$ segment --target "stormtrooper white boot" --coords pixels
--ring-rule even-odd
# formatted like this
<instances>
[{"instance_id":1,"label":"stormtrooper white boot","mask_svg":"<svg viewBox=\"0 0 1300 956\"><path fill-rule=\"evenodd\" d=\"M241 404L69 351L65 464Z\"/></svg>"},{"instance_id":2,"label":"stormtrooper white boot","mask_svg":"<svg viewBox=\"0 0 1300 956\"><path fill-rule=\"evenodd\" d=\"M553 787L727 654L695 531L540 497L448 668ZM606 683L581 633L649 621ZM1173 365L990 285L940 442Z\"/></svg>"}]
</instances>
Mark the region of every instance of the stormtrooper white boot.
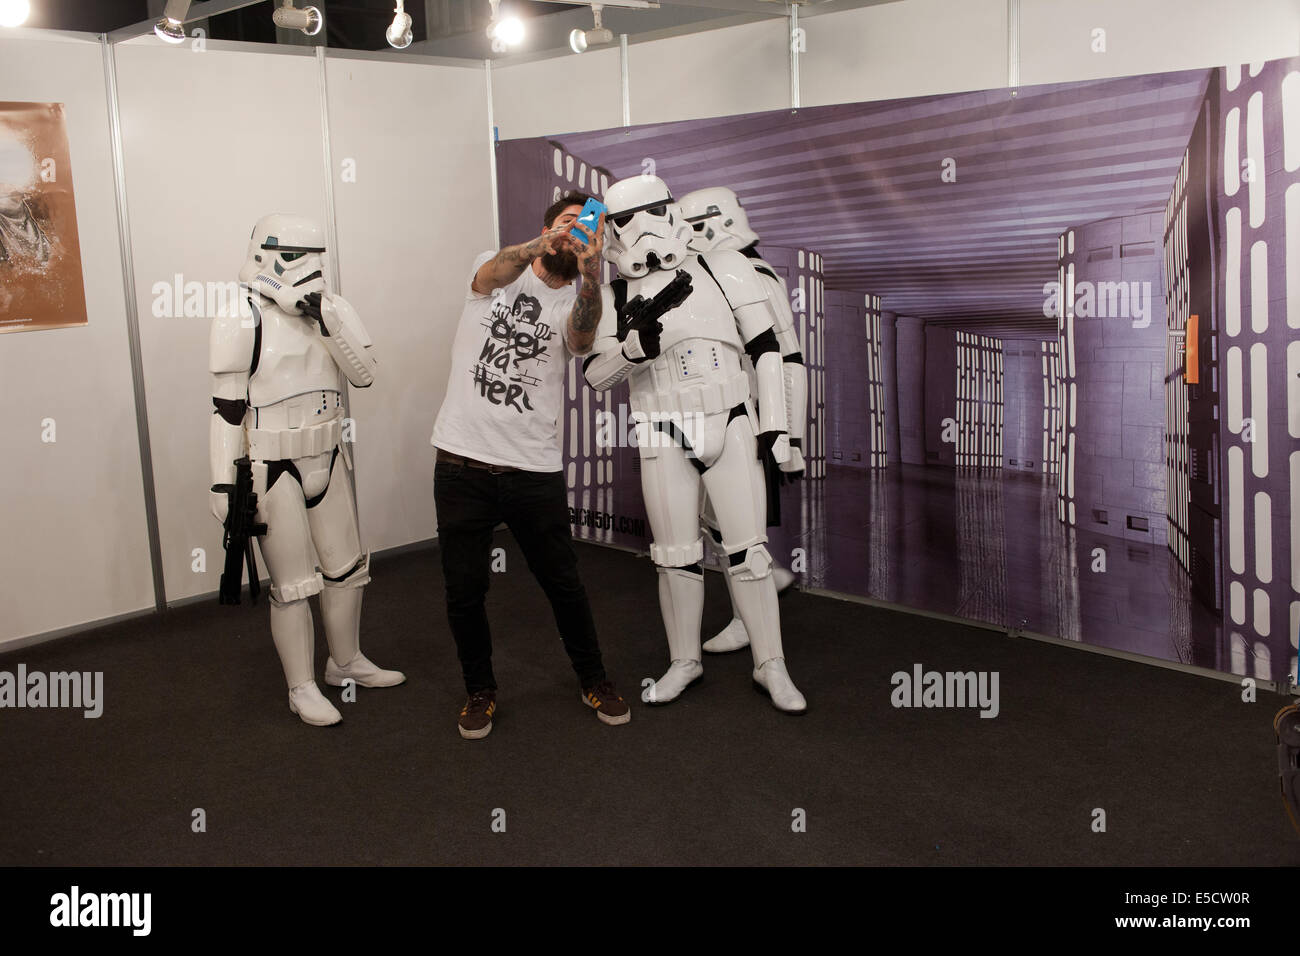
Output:
<instances>
[{"instance_id":1,"label":"stormtrooper white boot","mask_svg":"<svg viewBox=\"0 0 1300 956\"><path fill-rule=\"evenodd\" d=\"M313 678L313 659L314 637L310 607L306 598L285 602L278 601L273 593L271 600L271 626L273 638L289 687L289 709L307 724L315 726L328 726L341 722L342 718L338 711L321 693Z\"/></svg>"},{"instance_id":2,"label":"stormtrooper white boot","mask_svg":"<svg viewBox=\"0 0 1300 956\"><path fill-rule=\"evenodd\" d=\"M330 654L325 671L325 680L328 685L339 687L349 680L362 687L387 687L400 685L406 681L406 676L400 671L381 669L359 651L359 630L361 606L364 585L369 582L368 569L368 554L361 559L355 570L342 582L326 581L321 596L323 622Z\"/></svg>"},{"instance_id":3,"label":"stormtrooper white boot","mask_svg":"<svg viewBox=\"0 0 1300 956\"><path fill-rule=\"evenodd\" d=\"M793 714L801 714L806 712L807 706L805 698L792 682L783 658L778 657L769 659L753 671L753 680L755 687L769 696L773 705L779 710Z\"/></svg>"},{"instance_id":4,"label":"stormtrooper white boot","mask_svg":"<svg viewBox=\"0 0 1300 956\"><path fill-rule=\"evenodd\" d=\"M703 644L703 650L709 653L718 654L734 652L749 646L749 637L742 620L738 617L734 617L728 625L714 636Z\"/></svg>"},{"instance_id":5,"label":"stormtrooper white boot","mask_svg":"<svg viewBox=\"0 0 1300 956\"><path fill-rule=\"evenodd\" d=\"M668 640L671 662L669 669L662 677L643 692L643 701L649 704L664 704L676 699L686 688L700 679L703 673L700 648L700 635L704 598L703 573L680 568L659 567L658 571L661 608Z\"/></svg>"},{"instance_id":6,"label":"stormtrooper white boot","mask_svg":"<svg viewBox=\"0 0 1300 956\"><path fill-rule=\"evenodd\" d=\"M342 719L341 713L323 696L314 680L310 680L305 683L289 690L289 704L291 711L299 716L302 721L312 726L328 726L340 723Z\"/></svg>"},{"instance_id":7,"label":"stormtrooper white boot","mask_svg":"<svg viewBox=\"0 0 1300 956\"><path fill-rule=\"evenodd\" d=\"M791 680L783 656L776 588L771 571L771 560L765 548L760 545L750 548L745 562L730 568L728 572L732 577L734 601L749 633L754 664L752 678L756 687L767 693L776 708L786 713L800 714L806 711L806 700Z\"/></svg>"},{"instance_id":8,"label":"stormtrooper white boot","mask_svg":"<svg viewBox=\"0 0 1300 956\"><path fill-rule=\"evenodd\" d=\"M325 678L327 684L342 687L348 679L354 681L357 685L370 688L398 686L407 680L403 672L380 668L358 651L348 664L341 666L335 664L332 654L326 665Z\"/></svg>"}]
</instances>

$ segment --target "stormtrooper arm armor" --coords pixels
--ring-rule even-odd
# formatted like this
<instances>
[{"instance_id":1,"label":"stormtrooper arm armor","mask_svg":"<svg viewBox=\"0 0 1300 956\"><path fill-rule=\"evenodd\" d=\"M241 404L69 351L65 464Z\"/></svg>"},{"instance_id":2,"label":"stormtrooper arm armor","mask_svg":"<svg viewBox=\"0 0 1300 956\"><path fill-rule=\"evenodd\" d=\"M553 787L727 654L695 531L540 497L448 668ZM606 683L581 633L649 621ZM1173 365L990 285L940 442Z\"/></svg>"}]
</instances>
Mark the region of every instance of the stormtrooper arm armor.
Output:
<instances>
[{"instance_id":1,"label":"stormtrooper arm armor","mask_svg":"<svg viewBox=\"0 0 1300 956\"><path fill-rule=\"evenodd\" d=\"M352 385L359 388L367 387L374 382L377 362L372 341L354 308L343 297L328 293L318 298L309 296L304 311L318 322L326 349Z\"/></svg>"},{"instance_id":2,"label":"stormtrooper arm armor","mask_svg":"<svg viewBox=\"0 0 1300 956\"><path fill-rule=\"evenodd\" d=\"M584 376L591 387L599 391L611 389L624 380L637 365L654 357L648 353L646 346L650 344L642 342L638 332L630 331L621 342L617 335L618 319L612 291L609 286L603 286L601 291L602 299L602 312L591 351L583 363Z\"/></svg>"},{"instance_id":3,"label":"stormtrooper arm armor","mask_svg":"<svg viewBox=\"0 0 1300 956\"><path fill-rule=\"evenodd\" d=\"M776 318L775 332L782 357L782 367L787 408L787 426L792 452L791 461L784 470L799 470L803 468L802 445L806 435L808 398L808 379L786 286L782 280L773 273L765 276L769 294L769 300Z\"/></svg>"},{"instance_id":4,"label":"stormtrooper arm armor","mask_svg":"<svg viewBox=\"0 0 1300 956\"><path fill-rule=\"evenodd\" d=\"M235 461L248 453L244 421L248 400L248 390L261 317L255 305L253 309L254 320L250 321L238 314L215 318L210 331L209 356L214 410L210 424L210 462L212 487L232 484L235 479ZM222 491L210 490L213 514L223 520L227 497Z\"/></svg>"},{"instance_id":5,"label":"stormtrooper arm armor","mask_svg":"<svg viewBox=\"0 0 1300 956\"><path fill-rule=\"evenodd\" d=\"M768 329L746 342L746 351L749 355L757 376L759 393L758 398L759 432L788 432L788 419L786 403L786 387L781 358L775 335Z\"/></svg>"},{"instance_id":6,"label":"stormtrooper arm armor","mask_svg":"<svg viewBox=\"0 0 1300 956\"><path fill-rule=\"evenodd\" d=\"M755 369L758 385L759 433L777 432L784 436L788 430L786 391L781 355L776 333L777 320L762 279L745 256L735 251L703 253L699 258L720 286L732 308L741 336ZM779 440L774 450L778 463L788 460L788 443Z\"/></svg>"}]
</instances>

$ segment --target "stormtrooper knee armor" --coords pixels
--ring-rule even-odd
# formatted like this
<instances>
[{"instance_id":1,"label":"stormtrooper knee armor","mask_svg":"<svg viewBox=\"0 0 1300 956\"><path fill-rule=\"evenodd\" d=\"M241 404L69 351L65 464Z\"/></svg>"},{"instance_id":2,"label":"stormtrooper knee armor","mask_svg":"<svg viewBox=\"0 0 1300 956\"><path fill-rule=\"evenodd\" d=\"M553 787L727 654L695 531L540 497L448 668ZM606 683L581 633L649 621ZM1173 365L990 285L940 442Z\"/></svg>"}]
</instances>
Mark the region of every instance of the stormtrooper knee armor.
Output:
<instances>
[{"instance_id":1,"label":"stormtrooper knee armor","mask_svg":"<svg viewBox=\"0 0 1300 956\"><path fill-rule=\"evenodd\" d=\"M306 723L323 726L340 722L340 713L321 693L314 679L314 639L309 597L319 595L330 656L324 679L331 685L393 686L406 680L400 672L379 669L359 651L359 623L363 586L369 582L369 560L360 543L347 442L343 434L342 372L353 386L366 387L374 381L375 359L370 339L351 305L325 287L323 230L312 220L275 214L257 222L239 278L247 293L248 316L226 315L214 319L209 345L215 411L211 423L212 511L224 522L228 498L216 488L233 482L236 459L251 459L258 522L267 525L259 544L271 578L271 631L289 689L289 708Z\"/></svg>"},{"instance_id":2,"label":"stormtrooper knee armor","mask_svg":"<svg viewBox=\"0 0 1300 956\"><path fill-rule=\"evenodd\" d=\"M758 449L784 463L790 456L781 358L767 292L746 256L732 249L695 255L686 247L691 229L662 179L642 175L610 185L604 197L609 234L604 253L622 276L603 288L602 317L595 344L583 367L589 384L602 391L628 379L642 470L642 487L653 536L651 555L659 570L661 604L672 662L668 672L648 692L645 699L659 704L673 699L701 674L700 633L704 587L700 563L704 545L700 527L701 485L714 505L739 612L748 631L754 658L754 680L781 710L799 714L807 705L785 671L775 590L763 524L766 502ZM626 322L628 301L651 298L671 282L684 271L692 281L688 297L663 315L654 328L633 328ZM756 409L744 360L749 355L759 400Z\"/></svg>"}]
</instances>

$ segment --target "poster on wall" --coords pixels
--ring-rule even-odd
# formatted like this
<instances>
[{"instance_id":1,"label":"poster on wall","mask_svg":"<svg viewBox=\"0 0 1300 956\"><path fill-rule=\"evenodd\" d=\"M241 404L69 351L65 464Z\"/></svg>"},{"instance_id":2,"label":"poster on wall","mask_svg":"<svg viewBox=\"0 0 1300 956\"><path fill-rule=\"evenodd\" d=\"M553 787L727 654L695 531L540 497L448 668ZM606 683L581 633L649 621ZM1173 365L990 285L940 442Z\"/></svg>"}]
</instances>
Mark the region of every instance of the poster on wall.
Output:
<instances>
[{"instance_id":1,"label":"poster on wall","mask_svg":"<svg viewBox=\"0 0 1300 956\"><path fill-rule=\"evenodd\" d=\"M1296 682L1300 602L1300 224L1300 57L1248 65L731 116L504 141L497 147L503 241L534 235L536 213L566 188L594 192L652 166L675 196L722 185L734 190L760 239L756 249L787 285L809 384L805 480L782 490L782 526L769 530L769 549L809 587L1262 680ZM566 455L575 536L643 551L649 544L636 450L626 438L627 390L592 393L575 365L568 387Z\"/></svg>"},{"instance_id":2,"label":"poster on wall","mask_svg":"<svg viewBox=\"0 0 1300 956\"><path fill-rule=\"evenodd\" d=\"M70 156L63 103L0 103L0 332L39 330L86 325L87 319Z\"/></svg>"}]
</instances>

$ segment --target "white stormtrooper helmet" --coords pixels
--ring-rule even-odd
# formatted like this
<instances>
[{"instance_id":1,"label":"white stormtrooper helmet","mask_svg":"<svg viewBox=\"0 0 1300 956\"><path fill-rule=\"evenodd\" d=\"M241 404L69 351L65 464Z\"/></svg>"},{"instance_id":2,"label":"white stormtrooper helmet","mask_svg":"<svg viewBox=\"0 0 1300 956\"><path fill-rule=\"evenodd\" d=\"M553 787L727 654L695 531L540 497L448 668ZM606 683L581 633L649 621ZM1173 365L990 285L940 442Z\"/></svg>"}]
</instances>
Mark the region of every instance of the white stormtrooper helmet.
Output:
<instances>
[{"instance_id":1,"label":"white stormtrooper helmet","mask_svg":"<svg viewBox=\"0 0 1300 956\"><path fill-rule=\"evenodd\" d=\"M309 292L327 292L323 257L326 251L323 228L316 222L304 217L272 213L258 221L251 237L247 260L239 275L240 281L249 284L254 290L271 299L286 313L299 313L298 304Z\"/></svg>"},{"instance_id":2,"label":"white stormtrooper helmet","mask_svg":"<svg viewBox=\"0 0 1300 956\"><path fill-rule=\"evenodd\" d=\"M643 277L656 269L677 269L687 256L690 228L684 219L666 184L658 177L641 175L616 182L607 189L603 200L608 209L606 214L607 236L603 256L616 265L622 275L629 278Z\"/></svg>"},{"instance_id":3,"label":"white stormtrooper helmet","mask_svg":"<svg viewBox=\"0 0 1300 956\"><path fill-rule=\"evenodd\" d=\"M693 229L688 248L697 253L713 250L741 250L758 241L759 237L752 229L739 199L733 191L726 187L713 187L694 191L681 198L680 205L683 216Z\"/></svg>"}]
</instances>

